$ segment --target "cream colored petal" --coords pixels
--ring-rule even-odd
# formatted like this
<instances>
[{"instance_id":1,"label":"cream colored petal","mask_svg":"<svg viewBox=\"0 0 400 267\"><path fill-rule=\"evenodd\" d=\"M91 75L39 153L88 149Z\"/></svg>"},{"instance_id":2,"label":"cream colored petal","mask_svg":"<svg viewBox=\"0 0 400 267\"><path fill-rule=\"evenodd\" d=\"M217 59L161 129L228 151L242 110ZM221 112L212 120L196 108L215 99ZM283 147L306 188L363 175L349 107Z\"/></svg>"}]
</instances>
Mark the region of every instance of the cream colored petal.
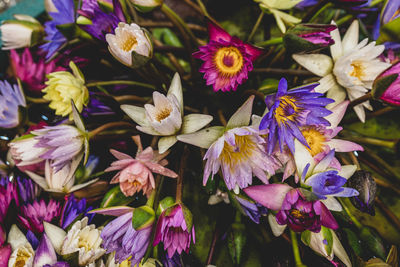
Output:
<instances>
[{"instance_id":1,"label":"cream colored petal","mask_svg":"<svg viewBox=\"0 0 400 267\"><path fill-rule=\"evenodd\" d=\"M357 166L355 165L344 165L338 173L338 175L339 175L347 179L349 179L354 173L357 169Z\"/></svg>"},{"instance_id":2,"label":"cream colored petal","mask_svg":"<svg viewBox=\"0 0 400 267\"><path fill-rule=\"evenodd\" d=\"M17 247L22 246L27 243L29 243L26 237L18 227L14 224L13 224L8 234L7 242L11 245L13 251L14 250L17 248Z\"/></svg>"},{"instance_id":3,"label":"cream colored petal","mask_svg":"<svg viewBox=\"0 0 400 267\"><path fill-rule=\"evenodd\" d=\"M150 126L136 126L136 129L142 132L147 134L152 135L158 136L161 135L160 133L155 130Z\"/></svg>"},{"instance_id":4,"label":"cream colored petal","mask_svg":"<svg viewBox=\"0 0 400 267\"><path fill-rule=\"evenodd\" d=\"M238 127L248 126L250 122L252 110L253 103L254 99L254 95L251 95L246 101L231 117L227 123L227 129L230 129Z\"/></svg>"},{"instance_id":5,"label":"cream colored petal","mask_svg":"<svg viewBox=\"0 0 400 267\"><path fill-rule=\"evenodd\" d=\"M177 138L179 141L203 148L208 149L223 133L225 129L224 127L220 126L213 126L215 127L210 127L194 133L190 134L188 134L178 135Z\"/></svg>"},{"instance_id":6,"label":"cream colored petal","mask_svg":"<svg viewBox=\"0 0 400 267\"><path fill-rule=\"evenodd\" d=\"M354 20L352 24L351 24L343 38L342 43L342 48L343 54L346 54L347 53L357 46L359 39L359 25L358 20Z\"/></svg>"},{"instance_id":7,"label":"cream colored petal","mask_svg":"<svg viewBox=\"0 0 400 267\"><path fill-rule=\"evenodd\" d=\"M146 117L145 109L144 108L131 105L121 105L120 108L134 121L141 126L149 126L149 123Z\"/></svg>"},{"instance_id":8,"label":"cream colored petal","mask_svg":"<svg viewBox=\"0 0 400 267\"><path fill-rule=\"evenodd\" d=\"M94 183L98 181L99 179L97 178L95 179L94 179L85 183L81 184L75 185L69 190L69 193L77 191Z\"/></svg>"},{"instance_id":9,"label":"cream colored petal","mask_svg":"<svg viewBox=\"0 0 400 267\"><path fill-rule=\"evenodd\" d=\"M335 86L337 86L337 83L335 78L332 74L328 74L328 75L323 77L323 78L318 81L319 85L314 89L315 91L321 93L325 93Z\"/></svg>"},{"instance_id":10,"label":"cream colored petal","mask_svg":"<svg viewBox=\"0 0 400 267\"><path fill-rule=\"evenodd\" d=\"M167 96L172 95L174 95L178 101L180 107L180 111L182 115L183 113L183 105L184 107L183 101L183 97L182 86L180 77L178 73L175 73L175 74L172 80Z\"/></svg>"},{"instance_id":11,"label":"cream colored petal","mask_svg":"<svg viewBox=\"0 0 400 267\"><path fill-rule=\"evenodd\" d=\"M353 109L355 112L357 116L360 120L361 122L365 123L366 114L365 113L364 106L361 104L354 106Z\"/></svg>"},{"instance_id":12,"label":"cream colored petal","mask_svg":"<svg viewBox=\"0 0 400 267\"><path fill-rule=\"evenodd\" d=\"M286 228L286 225L281 225L277 223L276 218L275 216L270 213L268 215L268 221L270 225L272 231L274 235L275 236L279 236L283 233Z\"/></svg>"},{"instance_id":13,"label":"cream colored petal","mask_svg":"<svg viewBox=\"0 0 400 267\"><path fill-rule=\"evenodd\" d=\"M192 133L201 129L211 122L213 119L213 117L209 115L201 114L191 114L184 116L181 131L182 134L185 134Z\"/></svg>"},{"instance_id":14,"label":"cream colored petal","mask_svg":"<svg viewBox=\"0 0 400 267\"><path fill-rule=\"evenodd\" d=\"M296 139L295 142L295 151L294 156L297 172L299 176L300 177L301 177L303 172L307 165L309 165L308 170L305 177L308 177L312 172L315 166L315 162L313 158L305 146L302 144Z\"/></svg>"},{"instance_id":15,"label":"cream colored petal","mask_svg":"<svg viewBox=\"0 0 400 267\"><path fill-rule=\"evenodd\" d=\"M67 234L63 229L59 227L44 221L43 224L45 233L49 238L56 252L59 254L61 253L61 248L65 238Z\"/></svg>"},{"instance_id":16,"label":"cream colored petal","mask_svg":"<svg viewBox=\"0 0 400 267\"><path fill-rule=\"evenodd\" d=\"M37 175L37 174L30 171L26 171L26 172L35 183L45 190L49 188L46 181L44 177L42 177L39 175Z\"/></svg>"},{"instance_id":17,"label":"cream colored petal","mask_svg":"<svg viewBox=\"0 0 400 267\"><path fill-rule=\"evenodd\" d=\"M333 246L332 248L335 255L336 256L348 267L352 267L351 261L350 260L345 250L336 234L333 230L331 230L333 238Z\"/></svg>"},{"instance_id":18,"label":"cream colored petal","mask_svg":"<svg viewBox=\"0 0 400 267\"><path fill-rule=\"evenodd\" d=\"M342 207L340 203L336 200L336 198L331 196L327 196L327 199L321 200L329 210L341 212L339 211L342 211Z\"/></svg>"},{"instance_id":19,"label":"cream colored petal","mask_svg":"<svg viewBox=\"0 0 400 267\"><path fill-rule=\"evenodd\" d=\"M330 50L333 61L335 61L340 57L342 56L343 52L342 43L340 34L339 29L334 29L330 34L335 43L334 44L330 46ZM333 21L330 23L335 25L337 24Z\"/></svg>"},{"instance_id":20,"label":"cream colored petal","mask_svg":"<svg viewBox=\"0 0 400 267\"><path fill-rule=\"evenodd\" d=\"M171 147L178 141L176 137L177 136L168 136L166 137L162 137L159 139L158 146L159 153L161 154L165 152Z\"/></svg>"},{"instance_id":21,"label":"cream colored petal","mask_svg":"<svg viewBox=\"0 0 400 267\"><path fill-rule=\"evenodd\" d=\"M330 109L342 102L346 99L346 90L338 84L335 85L335 86L330 89L327 93L327 97L332 99L336 101L332 103L327 105L326 108Z\"/></svg>"},{"instance_id":22,"label":"cream colored petal","mask_svg":"<svg viewBox=\"0 0 400 267\"><path fill-rule=\"evenodd\" d=\"M280 14L276 11L278 10L273 9L269 9L272 13L274 16L277 23L277 25L281 32L284 33L286 32L286 27L283 21L279 15Z\"/></svg>"},{"instance_id":23,"label":"cream colored petal","mask_svg":"<svg viewBox=\"0 0 400 267\"><path fill-rule=\"evenodd\" d=\"M332 72L333 64L332 59L328 56L321 54L295 54L291 57L299 64L316 75L322 77L326 76Z\"/></svg>"}]
</instances>

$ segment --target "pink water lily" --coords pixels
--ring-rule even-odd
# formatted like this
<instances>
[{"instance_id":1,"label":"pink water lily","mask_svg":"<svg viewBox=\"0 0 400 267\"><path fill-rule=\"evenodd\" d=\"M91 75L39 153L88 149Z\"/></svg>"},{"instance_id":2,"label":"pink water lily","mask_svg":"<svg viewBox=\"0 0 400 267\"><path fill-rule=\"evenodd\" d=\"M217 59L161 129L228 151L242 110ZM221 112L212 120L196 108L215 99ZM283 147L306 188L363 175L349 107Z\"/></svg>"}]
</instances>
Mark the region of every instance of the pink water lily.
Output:
<instances>
[{"instance_id":1,"label":"pink water lily","mask_svg":"<svg viewBox=\"0 0 400 267\"><path fill-rule=\"evenodd\" d=\"M105 170L106 172L118 170L119 171L113 178L110 183L120 183L121 191L127 196L131 196L139 191L143 191L143 194L149 196L151 192L155 187L153 172L162 175L173 178L177 178L177 174L171 170L164 167L169 163L165 158L168 154L168 152L161 154L149 147L143 150L139 135L132 137L138 146L138 151L135 159L131 156L112 149L110 151L118 160L112 163L110 167Z\"/></svg>"}]
</instances>

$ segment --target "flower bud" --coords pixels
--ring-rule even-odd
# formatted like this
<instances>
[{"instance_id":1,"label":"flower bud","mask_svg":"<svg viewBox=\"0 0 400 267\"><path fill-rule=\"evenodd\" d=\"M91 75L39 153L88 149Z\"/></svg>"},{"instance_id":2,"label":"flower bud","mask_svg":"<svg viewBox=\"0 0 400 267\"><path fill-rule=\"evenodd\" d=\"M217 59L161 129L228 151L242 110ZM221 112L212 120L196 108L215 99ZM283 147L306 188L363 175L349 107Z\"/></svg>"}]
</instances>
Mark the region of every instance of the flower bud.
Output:
<instances>
[{"instance_id":1,"label":"flower bud","mask_svg":"<svg viewBox=\"0 0 400 267\"><path fill-rule=\"evenodd\" d=\"M15 20L8 20L4 21L0 27L2 41L3 43L2 50L8 50L21 48L25 47L29 47L39 43L42 39L44 35L44 30L41 24L37 20L32 17L25 15L14 15Z\"/></svg>"},{"instance_id":2,"label":"flower bud","mask_svg":"<svg viewBox=\"0 0 400 267\"><path fill-rule=\"evenodd\" d=\"M107 34L106 39L110 53L119 61L123 64L130 67L138 68L144 65L152 56L153 51L153 47L150 38L145 30L140 28L136 23L128 24L121 22L115 30L115 34Z\"/></svg>"},{"instance_id":3,"label":"flower bud","mask_svg":"<svg viewBox=\"0 0 400 267\"><path fill-rule=\"evenodd\" d=\"M329 33L337 28L335 25L309 24L300 24L293 27L287 31L283 38L284 46L290 51L294 53L305 52L311 52L328 46L334 44L334 41L331 37Z\"/></svg>"},{"instance_id":4,"label":"flower bud","mask_svg":"<svg viewBox=\"0 0 400 267\"><path fill-rule=\"evenodd\" d=\"M396 42L400 41L400 36L399 38L400 30L398 24L400 20L400 12L399 14L400 2L397 0L387 0L382 10L380 19L378 22L378 30L380 28L380 33L379 37L377 41L378 43L389 42Z\"/></svg>"},{"instance_id":5,"label":"flower bud","mask_svg":"<svg viewBox=\"0 0 400 267\"><path fill-rule=\"evenodd\" d=\"M400 71L400 62L393 65L379 76L375 79L372 90L372 95L375 99L379 99L386 103L391 105L400 106L400 79L399 75Z\"/></svg>"},{"instance_id":6,"label":"flower bud","mask_svg":"<svg viewBox=\"0 0 400 267\"><path fill-rule=\"evenodd\" d=\"M153 209L150 207L145 205L134 209L132 217L132 224L133 228L137 231L143 229L152 225L155 219L155 213Z\"/></svg>"},{"instance_id":7,"label":"flower bud","mask_svg":"<svg viewBox=\"0 0 400 267\"><path fill-rule=\"evenodd\" d=\"M163 0L131 0L131 2L136 9L141 12L147 12L151 11L155 8L160 6L163 4Z\"/></svg>"},{"instance_id":8,"label":"flower bud","mask_svg":"<svg viewBox=\"0 0 400 267\"><path fill-rule=\"evenodd\" d=\"M359 195L351 198L350 199L353 205L358 209L363 212L370 213L368 214L374 215L375 211L373 205L377 188L376 184L370 172L360 170L356 171L350 179L348 179L347 185L355 189L359 192Z\"/></svg>"}]
</instances>

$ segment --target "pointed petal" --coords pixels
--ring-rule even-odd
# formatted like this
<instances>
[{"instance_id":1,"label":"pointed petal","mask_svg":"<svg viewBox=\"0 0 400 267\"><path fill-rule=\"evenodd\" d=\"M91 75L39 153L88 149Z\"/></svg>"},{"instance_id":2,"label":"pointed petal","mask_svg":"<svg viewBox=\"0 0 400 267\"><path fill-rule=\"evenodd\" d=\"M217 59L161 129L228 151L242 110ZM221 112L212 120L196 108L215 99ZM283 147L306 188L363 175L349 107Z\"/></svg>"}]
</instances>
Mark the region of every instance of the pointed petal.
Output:
<instances>
[{"instance_id":1,"label":"pointed petal","mask_svg":"<svg viewBox=\"0 0 400 267\"><path fill-rule=\"evenodd\" d=\"M193 133L201 129L211 122L213 119L213 117L209 115L201 114L192 114L184 116L181 131L182 135L183 134Z\"/></svg>"},{"instance_id":2,"label":"pointed petal","mask_svg":"<svg viewBox=\"0 0 400 267\"><path fill-rule=\"evenodd\" d=\"M341 57L343 53L341 37L340 38L340 33L338 28L334 29L336 30L331 31L331 33L330 34L335 43L334 44L330 46L330 50L333 61L335 61L340 57ZM333 21L332 20L331 24L335 25L337 24Z\"/></svg>"},{"instance_id":3,"label":"pointed petal","mask_svg":"<svg viewBox=\"0 0 400 267\"><path fill-rule=\"evenodd\" d=\"M147 120L146 113L144 108L131 105L121 105L120 108L134 121L139 125L142 126L149 126L149 122Z\"/></svg>"},{"instance_id":4,"label":"pointed petal","mask_svg":"<svg viewBox=\"0 0 400 267\"><path fill-rule=\"evenodd\" d=\"M270 209L275 210L280 210L284 199L285 199L286 194L293 188L286 184L269 184L267 185L263 185L251 186L243 189L246 194L253 199L262 205Z\"/></svg>"},{"instance_id":5,"label":"pointed petal","mask_svg":"<svg viewBox=\"0 0 400 267\"><path fill-rule=\"evenodd\" d=\"M106 215L115 216L120 216L125 214L134 210L134 208L127 206L113 206L115 207L104 208L100 208L92 210L87 213L92 214L90 213Z\"/></svg>"},{"instance_id":6,"label":"pointed petal","mask_svg":"<svg viewBox=\"0 0 400 267\"><path fill-rule=\"evenodd\" d=\"M45 221L43 223L45 233L49 238L53 246L53 247L58 254L60 254L62 246L63 243L66 235L66 232L61 228L49 223Z\"/></svg>"},{"instance_id":7,"label":"pointed petal","mask_svg":"<svg viewBox=\"0 0 400 267\"><path fill-rule=\"evenodd\" d=\"M339 239L334 231L330 231L332 232L333 242L333 246L332 248L335 255L336 256L348 267L351 267L352 265L350 260L346 252Z\"/></svg>"},{"instance_id":8,"label":"pointed petal","mask_svg":"<svg viewBox=\"0 0 400 267\"><path fill-rule=\"evenodd\" d=\"M215 127L210 127L195 133L190 134L178 135L177 138L179 141L203 148L204 148L208 149L211 145L213 143L222 135L225 129L224 127L220 126L213 126Z\"/></svg>"},{"instance_id":9,"label":"pointed petal","mask_svg":"<svg viewBox=\"0 0 400 267\"><path fill-rule=\"evenodd\" d=\"M326 171L328 167L331 163L333 159L335 154L335 150L333 149L328 152L328 153L315 167L313 173L325 172Z\"/></svg>"},{"instance_id":10,"label":"pointed petal","mask_svg":"<svg viewBox=\"0 0 400 267\"><path fill-rule=\"evenodd\" d=\"M44 177L42 177L39 175L37 175L37 174L30 171L26 171L26 172L35 183L45 190L49 188L46 181Z\"/></svg>"},{"instance_id":11,"label":"pointed petal","mask_svg":"<svg viewBox=\"0 0 400 267\"><path fill-rule=\"evenodd\" d=\"M49 238L48 238L46 234L43 234L39 244L35 253L33 265L33 267L41 267L47 264L51 265L57 262L57 256Z\"/></svg>"},{"instance_id":12,"label":"pointed petal","mask_svg":"<svg viewBox=\"0 0 400 267\"><path fill-rule=\"evenodd\" d=\"M15 224L13 224L8 234L8 238L7 240L8 242L11 246L13 251L18 247L28 243L28 241L24 234L21 231Z\"/></svg>"},{"instance_id":13,"label":"pointed petal","mask_svg":"<svg viewBox=\"0 0 400 267\"><path fill-rule=\"evenodd\" d=\"M275 216L270 213L268 215L268 221L270 225L272 231L274 235L274 236L278 237L279 236L283 233L286 228L287 225L281 225L277 223L276 218Z\"/></svg>"},{"instance_id":14,"label":"pointed petal","mask_svg":"<svg viewBox=\"0 0 400 267\"><path fill-rule=\"evenodd\" d=\"M165 152L171 147L178 141L176 137L177 136L165 136L167 137L162 137L159 139L158 146L159 153L161 153L161 154Z\"/></svg>"},{"instance_id":15,"label":"pointed petal","mask_svg":"<svg viewBox=\"0 0 400 267\"><path fill-rule=\"evenodd\" d=\"M343 117L346 111L347 107L350 102L351 101L346 100L338 104L329 110L333 111L332 112L331 114L325 117L325 119L329 121L331 125L330 124L329 128L336 128L339 124Z\"/></svg>"},{"instance_id":16,"label":"pointed petal","mask_svg":"<svg viewBox=\"0 0 400 267\"><path fill-rule=\"evenodd\" d=\"M306 174L305 177L308 177L314 168L315 164L315 162L313 158L309 152L306 147L297 140L295 140L295 150L294 157L296 165L296 168L299 176L302 176L304 170L308 164L310 165Z\"/></svg>"},{"instance_id":17,"label":"pointed petal","mask_svg":"<svg viewBox=\"0 0 400 267\"><path fill-rule=\"evenodd\" d=\"M327 143L331 149L335 149L335 151L340 152L347 152L358 151L362 151L364 150L363 147L353 142L351 142L346 140L334 139L333 139L328 142Z\"/></svg>"},{"instance_id":18,"label":"pointed petal","mask_svg":"<svg viewBox=\"0 0 400 267\"><path fill-rule=\"evenodd\" d=\"M351 24L343 38L342 43L343 54L345 54L352 50L353 48L357 46L359 39L359 25L358 20L354 20L352 24Z\"/></svg>"},{"instance_id":19,"label":"pointed petal","mask_svg":"<svg viewBox=\"0 0 400 267\"><path fill-rule=\"evenodd\" d=\"M327 199L321 200L326 206L329 210L341 212L339 211L342 211L342 207L340 203L335 199L336 198L331 196L327 196L326 195Z\"/></svg>"},{"instance_id":20,"label":"pointed petal","mask_svg":"<svg viewBox=\"0 0 400 267\"><path fill-rule=\"evenodd\" d=\"M178 73L175 73L170 86L167 96L174 95L178 101L180 109L181 114L183 114L183 108L184 106L183 101L183 97L182 86L180 77Z\"/></svg>"},{"instance_id":21,"label":"pointed petal","mask_svg":"<svg viewBox=\"0 0 400 267\"><path fill-rule=\"evenodd\" d=\"M227 124L227 128L230 129L238 127L248 126L250 122L252 110L253 103L254 99L254 94L247 99L247 101L232 115Z\"/></svg>"},{"instance_id":22,"label":"pointed petal","mask_svg":"<svg viewBox=\"0 0 400 267\"><path fill-rule=\"evenodd\" d=\"M338 173L338 175L343 177L347 179L349 179L354 173L357 169L357 166L355 165L344 165Z\"/></svg>"},{"instance_id":23,"label":"pointed petal","mask_svg":"<svg viewBox=\"0 0 400 267\"><path fill-rule=\"evenodd\" d=\"M325 93L335 86L337 86L337 83L335 77L331 74L329 74L325 76L318 81L319 84L314 90L319 93Z\"/></svg>"},{"instance_id":24,"label":"pointed petal","mask_svg":"<svg viewBox=\"0 0 400 267\"><path fill-rule=\"evenodd\" d=\"M85 183L81 184L75 185L69 190L69 194L70 193L77 191L94 183L98 181L99 179L100 178L95 178L97 179L94 179Z\"/></svg>"},{"instance_id":25,"label":"pointed petal","mask_svg":"<svg viewBox=\"0 0 400 267\"><path fill-rule=\"evenodd\" d=\"M217 41L222 40L228 42L230 42L232 37L227 32L217 25L210 21L208 23L208 31L210 40Z\"/></svg>"},{"instance_id":26,"label":"pointed petal","mask_svg":"<svg viewBox=\"0 0 400 267\"><path fill-rule=\"evenodd\" d=\"M291 57L299 64L316 75L322 77L326 76L332 72L333 64L333 63L332 59L328 56L321 54L295 54Z\"/></svg>"}]
</instances>

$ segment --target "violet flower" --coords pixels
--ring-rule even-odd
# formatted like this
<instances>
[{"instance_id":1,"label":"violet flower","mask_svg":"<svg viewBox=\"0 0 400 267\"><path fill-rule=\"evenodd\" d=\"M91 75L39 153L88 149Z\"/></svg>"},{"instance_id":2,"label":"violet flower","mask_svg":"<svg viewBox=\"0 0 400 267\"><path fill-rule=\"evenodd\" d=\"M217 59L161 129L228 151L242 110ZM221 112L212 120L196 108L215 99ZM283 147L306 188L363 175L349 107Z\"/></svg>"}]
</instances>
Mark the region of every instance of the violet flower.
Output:
<instances>
[{"instance_id":1,"label":"violet flower","mask_svg":"<svg viewBox=\"0 0 400 267\"><path fill-rule=\"evenodd\" d=\"M113 220L105 226L101 233L101 237L103 240L103 246L107 251L107 253L111 253L115 251L115 259L119 264L129 258L132 267L139 264L144 256L149 244L152 227L152 224L139 230L135 230L132 225L132 212L128 212Z\"/></svg>"},{"instance_id":2,"label":"violet flower","mask_svg":"<svg viewBox=\"0 0 400 267\"><path fill-rule=\"evenodd\" d=\"M27 204L21 207L21 213L18 218L23 226L27 229L32 231L36 233L42 233L44 229L43 226L43 221L50 222L56 217L60 215L60 204L56 201L51 199L47 205L43 199L39 201L35 201L31 204Z\"/></svg>"},{"instance_id":3,"label":"violet flower","mask_svg":"<svg viewBox=\"0 0 400 267\"><path fill-rule=\"evenodd\" d=\"M238 196L234 196L239 203L244 213L253 221L258 224L260 223L260 218L268 213L268 209L258 203L254 203Z\"/></svg>"},{"instance_id":4,"label":"violet flower","mask_svg":"<svg viewBox=\"0 0 400 267\"><path fill-rule=\"evenodd\" d=\"M76 218L82 214L83 214L83 217L88 217L88 223L90 223L94 215L95 214L87 214L87 212L93 209L91 206L87 208L87 203L85 197L80 200L76 199L73 194L70 194L67 199L62 210L61 215L60 224L63 229L66 229Z\"/></svg>"},{"instance_id":5,"label":"violet flower","mask_svg":"<svg viewBox=\"0 0 400 267\"><path fill-rule=\"evenodd\" d=\"M19 85L15 84L16 85L12 85L6 81L0 81L0 128L13 128L19 125L20 121L20 117L19 110L20 107L26 107L25 97L22 90Z\"/></svg>"},{"instance_id":6,"label":"violet flower","mask_svg":"<svg viewBox=\"0 0 400 267\"><path fill-rule=\"evenodd\" d=\"M184 251L188 253L192 238L195 244L195 232L191 214L189 210L181 204L176 204L164 210L160 216L157 224L154 242L153 241L153 246L155 246L161 242L163 242L164 248L167 252L169 258L172 258L176 251L179 255Z\"/></svg>"},{"instance_id":7,"label":"violet flower","mask_svg":"<svg viewBox=\"0 0 400 267\"><path fill-rule=\"evenodd\" d=\"M21 200L22 204L30 203L39 195L40 191L38 186L30 179L25 178L17 177L16 182L18 189L18 194Z\"/></svg>"},{"instance_id":8,"label":"violet flower","mask_svg":"<svg viewBox=\"0 0 400 267\"><path fill-rule=\"evenodd\" d=\"M236 91L237 87L248 79L248 72L252 71L253 67L253 62L262 54L262 49L243 42L239 38L230 36L225 30L209 21L208 28L210 41L207 45L200 47L198 51L193 54L194 57L203 60L204 62L199 71L204 73L204 78L206 81L207 85L213 85L214 91L216 92L220 90L223 92L232 91L230 90Z\"/></svg>"},{"instance_id":9,"label":"violet flower","mask_svg":"<svg viewBox=\"0 0 400 267\"><path fill-rule=\"evenodd\" d=\"M281 152L285 143L293 154L295 150L294 145L295 138L308 147L307 142L300 130L300 126L313 125L321 125L328 126L331 124L324 117L332 113L324 107L334 101L332 99L326 98L320 93L313 92L313 90L318 84L312 84L304 86L288 91L288 87L286 79L282 78L279 83L277 94L267 96L265 102L269 111L262 119L259 126L260 130L269 129L268 140L268 154L272 152L278 142Z\"/></svg>"}]
</instances>

